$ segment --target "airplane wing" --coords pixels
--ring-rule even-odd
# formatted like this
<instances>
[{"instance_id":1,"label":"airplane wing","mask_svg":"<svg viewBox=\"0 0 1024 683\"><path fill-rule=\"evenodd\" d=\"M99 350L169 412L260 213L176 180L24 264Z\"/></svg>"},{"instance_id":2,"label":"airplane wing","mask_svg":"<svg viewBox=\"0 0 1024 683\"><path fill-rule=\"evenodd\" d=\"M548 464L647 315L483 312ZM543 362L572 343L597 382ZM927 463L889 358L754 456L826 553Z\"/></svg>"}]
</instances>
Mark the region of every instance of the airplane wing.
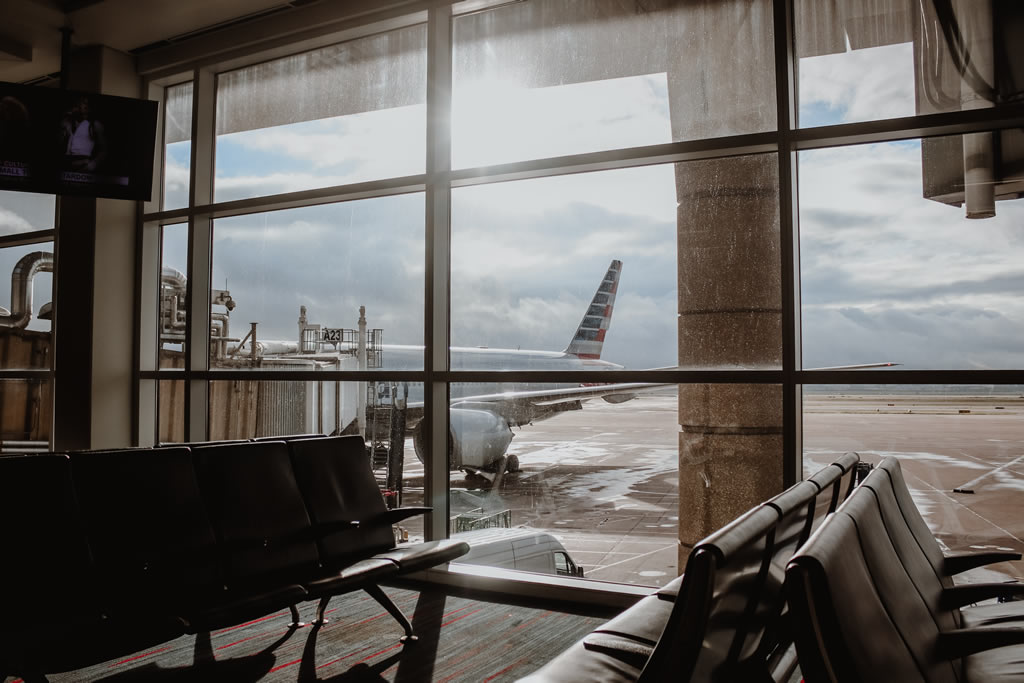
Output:
<instances>
[{"instance_id":1,"label":"airplane wing","mask_svg":"<svg viewBox=\"0 0 1024 683\"><path fill-rule=\"evenodd\" d=\"M556 413L581 408L583 401L599 398L612 403L626 402L640 393L649 393L677 386L677 383L651 383L647 382L617 383L612 382L571 387L530 390L517 390L452 398L451 409L468 409L489 411L507 420L512 427L547 418ZM808 370L851 370L899 366L891 361L865 364L813 368ZM410 426L414 426L422 418L423 402L410 402L407 407L407 420ZM684 369L677 366L656 369L661 370Z\"/></svg>"}]
</instances>

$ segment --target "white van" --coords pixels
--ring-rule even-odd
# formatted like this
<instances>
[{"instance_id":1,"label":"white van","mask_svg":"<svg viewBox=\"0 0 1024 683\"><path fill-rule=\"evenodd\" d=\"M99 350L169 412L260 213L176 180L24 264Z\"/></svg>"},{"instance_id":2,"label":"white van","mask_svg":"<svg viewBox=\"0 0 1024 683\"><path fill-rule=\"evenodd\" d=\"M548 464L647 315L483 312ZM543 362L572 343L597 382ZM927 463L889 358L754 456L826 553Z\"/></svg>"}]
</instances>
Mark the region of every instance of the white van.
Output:
<instances>
[{"instance_id":1,"label":"white van","mask_svg":"<svg viewBox=\"0 0 1024 683\"><path fill-rule=\"evenodd\" d=\"M583 577L583 568L576 564L562 544L556 537L549 533L529 528L490 528L453 534L452 538L467 542L472 547L468 553L454 562L482 565L557 575Z\"/></svg>"}]
</instances>

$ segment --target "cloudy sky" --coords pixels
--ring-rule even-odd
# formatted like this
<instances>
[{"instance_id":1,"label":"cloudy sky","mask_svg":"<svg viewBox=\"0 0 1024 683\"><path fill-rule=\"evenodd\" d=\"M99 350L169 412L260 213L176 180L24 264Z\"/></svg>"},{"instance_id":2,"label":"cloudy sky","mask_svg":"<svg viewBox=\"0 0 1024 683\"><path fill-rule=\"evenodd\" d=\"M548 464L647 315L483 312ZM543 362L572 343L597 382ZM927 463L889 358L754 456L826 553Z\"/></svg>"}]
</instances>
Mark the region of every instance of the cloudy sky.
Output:
<instances>
[{"instance_id":1,"label":"cloudy sky","mask_svg":"<svg viewBox=\"0 0 1024 683\"><path fill-rule=\"evenodd\" d=\"M922 198L921 144L915 141L806 152L799 157L804 367L891 360L912 368L1014 368L1024 365L1020 341L1024 336L1024 210L1020 202L998 202L996 219L967 221L961 209ZM677 272L675 170L666 165L455 189L452 199L452 338L455 345L560 350L566 346L611 259L623 260L622 282L603 357L631 368L667 366L676 363ZM299 306L307 306L310 322L355 328L359 305L366 305L370 327L383 328L385 343L423 343L423 196L409 195L218 220L214 238L214 287L229 289L238 305L230 318L238 336L258 320L262 339L295 339ZM453 111L453 166L462 167L671 141L666 74L656 73L527 90L507 81L456 82ZM408 106L218 136L216 197L218 201L419 173L424 169L424 107ZM800 60L799 74L801 125L820 125L914 114L913 54L907 44ZM17 232L45 222L45 210L4 194L0 199L0 231ZM167 207L184 205L189 149L187 141L168 148ZM167 230L164 264L185 270L184 226ZM0 267L6 273L23 251L7 250Z\"/></svg>"}]
</instances>

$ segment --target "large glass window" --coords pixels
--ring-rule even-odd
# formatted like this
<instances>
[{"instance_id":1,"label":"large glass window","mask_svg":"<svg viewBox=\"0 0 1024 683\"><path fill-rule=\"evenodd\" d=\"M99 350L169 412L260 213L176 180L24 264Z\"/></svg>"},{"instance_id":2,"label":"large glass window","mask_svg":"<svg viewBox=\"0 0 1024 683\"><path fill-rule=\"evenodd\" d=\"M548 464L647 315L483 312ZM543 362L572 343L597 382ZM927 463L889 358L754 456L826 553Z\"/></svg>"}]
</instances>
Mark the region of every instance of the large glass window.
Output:
<instances>
[{"instance_id":1,"label":"large glass window","mask_svg":"<svg viewBox=\"0 0 1024 683\"><path fill-rule=\"evenodd\" d=\"M221 74L217 78L217 121L215 201L222 201L423 173L425 165L426 30L416 25Z\"/></svg>"},{"instance_id":2,"label":"large glass window","mask_svg":"<svg viewBox=\"0 0 1024 683\"><path fill-rule=\"evenodd\" d=\"M1007 369L1024 367L1024 351L1016 341L1024 336L1024 242L1019 228L1024 220L1024 204L1016 198L1020 189L1020 131L1005 131L978 141L969 135L808 151L800 154L800 229L804 366L813 367L892 361L912 369ZM976 196L970 185L965 199L964 158L975 143L990 151L987 179ZM995 214L984 220L966 220L971 212L983 208Z\"/></svg>"},{"instance_id":3,"label":"large glass window","mask_svg":"<svg viewBox=\"0 0 1024 683\"><path fill-rule=\"evenodd\" d=\"M1005 114L1019 98L1022 67L1009 31L1024 18L1014 3L994 2L990 19L970 3L889 2L868 9L793 0L794 31L776 31L784 7L768 0L680 1L528 0L451 6L451 35L419 25L366 27L363 37L283 58L281 48L213 70L215 88L178 86L167 93L164 207L185 206L194 240L183 225L163 227L162 365L142 378L159 386L160 440L254 438L304 432L362 434L387 501L433 505L436 515L398 531L412 539L457 535L474 546L457 571L478 565L633 584L664 585L679 573L693 544L846 450L903 458L927 516L951 545L971 534L946 525L950 499L1019 537L993 513L1016 484L1014 382L1022 381L1021 222L1024 133ZM209 364L184 362L186 270L209 266L209 328ZM216 135L213 180L194 194L233 204L188 206L189 133L212 127ZM887 361L921 372L897 387L886 369L846 367ZM946 488L984 478L966 503ZM431 21L449 21L448 7L424 11ZM985 542L1001 547L1008 536L990 530ZM793 57L793 72L775 74L784 57ZM203 121L172 118L189 106ZM995 385L970 394L979 375ZM434 68L450 59L452 82ZM778 94L798 105L792 119ZM803 412L790 403L804 389Z\"/></svg>"}]
</instances>

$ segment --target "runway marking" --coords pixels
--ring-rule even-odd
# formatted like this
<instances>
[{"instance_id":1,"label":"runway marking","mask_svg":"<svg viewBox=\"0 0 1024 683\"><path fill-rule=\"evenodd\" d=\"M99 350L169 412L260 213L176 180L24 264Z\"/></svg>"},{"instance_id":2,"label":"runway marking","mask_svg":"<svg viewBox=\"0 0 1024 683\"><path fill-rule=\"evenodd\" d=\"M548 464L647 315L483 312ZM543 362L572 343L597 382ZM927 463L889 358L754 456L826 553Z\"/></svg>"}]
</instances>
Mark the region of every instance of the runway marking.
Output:
<instances>
[{"instance_id":1,"label":"runway marking","mask_svg":"<svg viewBox=\"0 0 1024 683\"><path fill-rule=\"evenodd\" d=\"M987 473L980 476L970 481L953 488L955 489L973 489L977 483L994 474L1010 467L1019 462L1024 461L1024 455L1023 455L1011 461L1006 463L993 469ZM1015 471L1014 474L1018 474Z\"/></svg>"},{"instance_id":2,"label":"runway marking","mask_svg":"<svg viewBox=\"0 0 1024 683\"><path fill-rule=\"evenodd\" d=\"M621 564L639 559L665 550L677 548L676 544L672 544L641 554L606 565L601 565L587 570L591 574L596 571L610 568Z\"/></svg>"},{"instance_id":3,"label":"runway marking","mask_svg":"<svg viewBox=\"0 0 1024 683\"><path fill-rule=\"evenodd\" d=\"M998 530L1020 543L1024 544L1024 541L1012 533L978 513L974 510L946 493L945 491L934 486L915 475L911 475L922 484L945 498L957 506L961 507Z\"/></svg>"}]
</instances>

